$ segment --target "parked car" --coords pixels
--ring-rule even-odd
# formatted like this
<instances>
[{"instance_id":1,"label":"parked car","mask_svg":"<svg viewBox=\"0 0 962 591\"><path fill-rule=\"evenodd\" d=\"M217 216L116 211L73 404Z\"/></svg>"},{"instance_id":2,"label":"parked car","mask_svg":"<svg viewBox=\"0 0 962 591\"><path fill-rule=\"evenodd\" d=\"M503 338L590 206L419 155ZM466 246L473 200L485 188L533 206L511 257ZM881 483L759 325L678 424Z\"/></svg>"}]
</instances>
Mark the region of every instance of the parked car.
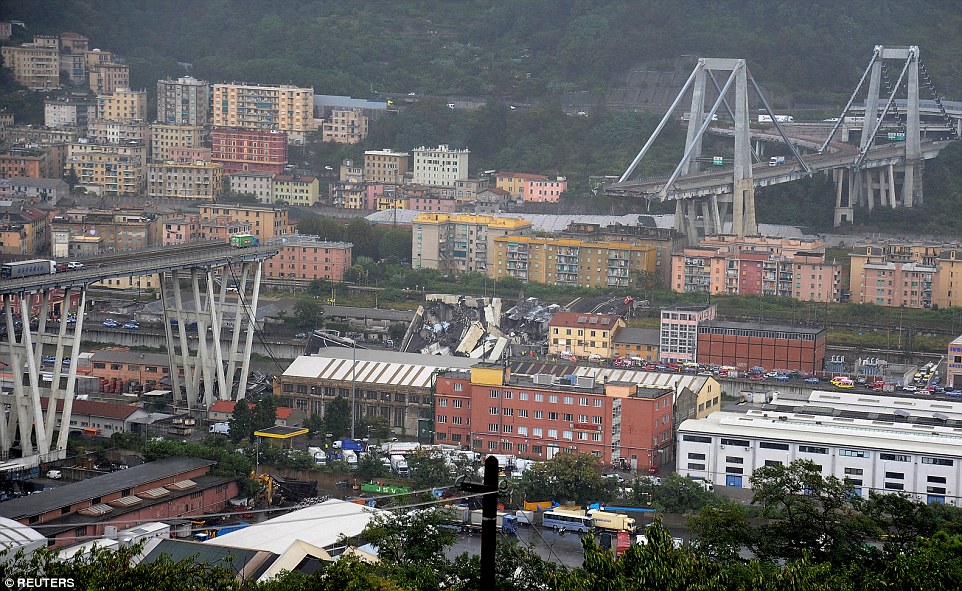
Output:
<instances>
[{"instance_id":1,"label":"parked car","mask_svg":"<svg viewBox=\"0 0 962 591\"><path fill-rule=\"evenodd\" d=\"M909 384L902 387L902 390L906 392L916 392L918 389L918 387L914 385Z\"/></svg>"},{"instance_id":2,"label":"parked car","mask_svg":"<svg viewBox=\"0 0 962 591\"><path fill-rule=\"evenodd\" d=\"M805 379L805 383L812 384L817 384L821 381L818 378L813 376Z\"/></svg>"},{"instance_id":3,"label":"parked car","mask_svg":"<svg viewBox=\"0 0 962 591\"><path fill-rule=\"evenodd\" d=\"M301 332L300 332L296 334L295 333L294 338L301 339L305 339L308 337L307 333Z\"/></svg>"},{"instance_id":4,"label":"parked car","mask_svg":"<svg viewBox=\"0 0 962 591\"><path fill-rule=\"evenodd\" d=\"M46 355L41 357L41 363L46 365L55 364L56 362L56 357L51 355Z\"/></svg>"},{"instance_id":5,"label":"parked car","mask_svg":"<svg viewBox=\"0 0 962 591\"><path fill-rule=\"evenodd\" d=\"M775 376L775 380L784 382L789 381L789 379L788 375L783 374L779 374Z\"/></svg>"},{"instance_id":6,"label":"parked car","mask_svg":"<svg viewBox=\"0 0 962 591\"><path fill-rule=\"evenodd\" d=\"M132 321L131 321L124 323L123 328L129 330L139 330L140 326L138 322Z\"/></svg>"},{"instance_id":7,"label":"parked car","mask_svg":"<svg viewBox=\"0 0 962 591\"><path fill-rule=\"evenodd\" d=\"M117 328L121 325L115 321L111 319L110 319L103 321L102 326L108 328Z\"/></svg>"}]
</instances>

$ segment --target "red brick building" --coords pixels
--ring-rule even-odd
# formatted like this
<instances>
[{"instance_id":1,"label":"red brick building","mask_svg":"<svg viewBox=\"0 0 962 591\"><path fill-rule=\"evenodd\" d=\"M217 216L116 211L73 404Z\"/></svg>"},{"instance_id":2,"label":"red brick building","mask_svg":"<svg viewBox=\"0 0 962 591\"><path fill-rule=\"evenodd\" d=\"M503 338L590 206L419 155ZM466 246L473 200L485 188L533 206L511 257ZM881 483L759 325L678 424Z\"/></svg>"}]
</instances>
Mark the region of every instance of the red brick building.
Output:
<instances>
[{"instance_id":1,"label":"red brick building","mask_svg":"<svg viewBox=\"0 0 962 591\"><path fill-rule=\"evenodd\" d=\"M537 375L531 376L513 376L508 368L492 364L478 364L468 372L449 372L439 375L436 384L435 409L435 442L443 444L458 444L483 453L499 453L537 460L549 459L560 452L590 453L607 465L617 458L625 458L636 469L657 468L669 459L672 440L672 414L673 390L665 388L646 388L630 382L599 382L589 377Z\"/></svg>"},{"instance_id":2,"label":"red brick building","mask_svg":"<svg viewBox=\"0 0 962 591\"><path fill-rule=\"evenodd\" d=\"M822 328L813 328L733 322L714 321L698 326L697 347L697 362L703 364L713 364L736 367L743 370L758 366L771 370L792 370L814 373L824 369L826 342L826 330Z\"/></svg>"},{"instance_id":3,"label":"red brick building","mask_svg":"<svg viewBox=\"0 0 962 591\"><path fill-rule=\"evenodd\" d=\"M287 163L287 134L283 132L228 128L214 128L211 132L211 161L220 162L224 165L225 175L243 171L252 171L282 173Z\"/></svg>"}]
</instances>

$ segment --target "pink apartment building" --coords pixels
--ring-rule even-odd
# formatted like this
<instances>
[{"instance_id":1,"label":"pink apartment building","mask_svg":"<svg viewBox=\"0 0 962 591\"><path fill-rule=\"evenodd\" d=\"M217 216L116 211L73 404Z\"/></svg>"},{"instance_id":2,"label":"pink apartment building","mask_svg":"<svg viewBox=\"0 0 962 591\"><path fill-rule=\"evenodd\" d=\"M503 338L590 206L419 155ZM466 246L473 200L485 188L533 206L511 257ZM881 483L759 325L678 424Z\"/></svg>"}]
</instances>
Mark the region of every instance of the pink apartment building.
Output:
<instances>
[{"instance_id":1,"label":"pink apartment building","mask_svg":"<svg viewBox=\"0 0 962 591\"><path fill-rule=\"evenodd\" d=\"M195 214L177 218L169 219L164 222L161 238L161 244L166 245L184 244L191 242L213 240L227 242L232 234L252 234L252 227L249 221L232 220L229 216L219 216L212 218L205 218Z\"/></svg>"},{"instance_id":2,"label":"pink apartment building","mask_svg":"<svg viewBox=\"0 0 962 591\"><path fill-rule=\"evenodd\" d=\"M266 276L270 278L283 278L310 281L318 279L325 279L333 281L342 281L346 270L352 266L352 243L323 241L317 236L294 235L287 238L287 241L279 253L265 262L264 269Z\"/></svg>"},{"instance_id":3,"label":"pink apartment building","mask_svg":"<svg viewBox=\"0 0 962 591\"><path fill-rule=\"evenodd\" d=\"M920 308L932 307L932 281L937 272L937 267L913 262L896 262L889 261L863 264L858 303L872 303L885 306ZM856 293L855 288L851 292Z\"/></svg>"}]
</instances>

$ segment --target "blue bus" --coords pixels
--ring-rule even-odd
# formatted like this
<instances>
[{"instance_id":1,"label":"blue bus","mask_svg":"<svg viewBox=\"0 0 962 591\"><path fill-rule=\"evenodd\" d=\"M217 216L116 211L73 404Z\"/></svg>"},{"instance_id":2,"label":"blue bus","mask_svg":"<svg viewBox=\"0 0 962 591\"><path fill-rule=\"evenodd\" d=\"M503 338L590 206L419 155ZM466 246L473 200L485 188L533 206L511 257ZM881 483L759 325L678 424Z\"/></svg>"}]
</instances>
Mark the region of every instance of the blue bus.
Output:
<instances>
[{"instance_id":1,"label":"blue bus","mask_svg":"<svg viewBox=\"0 0 962 591\"><path fill-rule=\"evenodd\" d=\"M593 520L590 516L558 510L546 511L543 516L542 525L547 528L552 528L569 532L575 531L587 533L593 529Z\"/></svg>"}]
</instances>

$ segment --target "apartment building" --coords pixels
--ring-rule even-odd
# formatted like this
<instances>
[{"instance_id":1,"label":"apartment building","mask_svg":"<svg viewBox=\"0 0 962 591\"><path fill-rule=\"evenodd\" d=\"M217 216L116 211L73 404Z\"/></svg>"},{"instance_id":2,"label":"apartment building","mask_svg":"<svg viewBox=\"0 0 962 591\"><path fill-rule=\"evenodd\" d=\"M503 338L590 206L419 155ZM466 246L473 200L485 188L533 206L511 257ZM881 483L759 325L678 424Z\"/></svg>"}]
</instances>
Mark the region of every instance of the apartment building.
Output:
<instances>
[{"instance_id":1,"label":"apartment building","mask_svg":"<svg viewBox=\"0 0 962 591\"><path fill-rule=\"evenodd\" d=\"M654 269L644 268L645 273L654 273L655 277L665 285L670 285L671 258L676 242L684 239L672 228L661 228L643 223L632 225L619 224L604 226L600 224L577 222L573 222L560 233L560 237L575 239L593 243L626 243L639 247L650 253L649 257L654 259Z\"/></svg>"},{"instance_id":2,"label":"apartment building","mask_svg":"<svg viewBox=\"0 0 962 591\"><path fill-rule=\"evenodd\" d=\"M201 204L199 207L199 212L202 217L210 219L220 216L226 216L232 220L246 222L251 225L251 233L258 237L262 245L277 237L286 236L292 233L287 208L277 208L262 206L245 205Z\"/></svg>"},{"instance_id":3,"label":"apartment building","mask_svg":"<svg viewBox=\"0 0 962 591\"><path fill-rule=\"evenodd\" d=\"M676 304L661 309L660 322L660 342L659 355L662 362L680 363L691 362L697 362L699 326L714 320L717 314L716 305L688 305Z\"/></svg>"},{"instance_id":4,"label":"apartment building","mask_svg":"<svg viewBox=\"0 0 962 591\"><path fill-rule=\"evenodd\" d=\"M887 243L856 246L850 255L850 285L852 302L869 303L885 306L922 308L933 306L933 285L939 285L940 305L952 305L952 299L948 297L949 285L954 283L955 264L950 253L943 263L949 275L945 278L939 276L942 264L940 258L944 247L948 254L954 249L938 244Z\"/></svg>"},{"instance_id":5,"label":"apartment building","mask_svg":"<svg viewBox=\"0 0 962 591\"><path fill-rule=\"evenodd\" d=\"M201 225L200 216L194 215L182 216L184 217L169 218L163 221L160 237L160 243L165 246L190 243L200 241L204 239L203 233L201 231Z\"/></svg>"},{"instance_id":6,"label":"apartment building","mask_svg":"<svg viewBox=\"0 0 962 591\"><path fill-rule=\"evenodd\" d=\"M10 69L15 80L19 84L30 90L50 90L60 88L60 60L59 43L51 46L43 41L42 36L35 36L33 43L26 43L19 46L6 46L0 47L0 54L2 54L4 67Z\"/></svg>"},{"instance_id":7,"label":"apartment building","mask_svg":"<svg viewBox=\"0 0 962 591\"><path fill-rule=\"evenodd\" d=\"M329 112L328 119L321 124L322 135L322 141L343 144L356 144L367 138L369 126L369 119L362 109L358 108L350 109L333 109Z\"/></svg>"},{"instance_id":8,"label":"apartment building","mask_svg":"<svg viewBox=\"0 0 962 591\"><path fill-rule=\"evenodd\" d=\"M660 330L654 329L627 327L617 329L612 337L612 356L626 358L636 361L640 359L646 362L659 362Z\"/></svg>"},{"instance_id":9,"label":"apartment building","mask_svg":"<svg viewBox=\"0 0 962 591\"><path fill-rule=\"evenodd\" d=\"M300 235L291 235L278 254L266 261L264 267L265 276L271 278L282 278L309 281L324 279L331 281L343 281L345 271L352 266L352 243L325 241L316 236Z\"/></svg>"},{"instance_id":10,"label":"apartment building","mask_svg":"<svg viewBox=\"0 0 962 591\"><path fill-rule=\"evenodd\" d=\"M211 158L224 164L225 170L228 174L245 171L269 172L279 174L283 172L287 163L287 152L288 138L284 132L233 128L214 128L211 132Z\"/></svg>"},{"instance_id":11,"label":"apartment building","mask_svg":"<svg viewBox=\"0 0 962 591\"><path fill-rule=\"evenodd\" d=\"M92 92L98 95L107 95L112 94L117 90L129 88L130 84L130 73L128 64L107 63L95 65L89 68L89 87Z\"/></svg>"},{"instance_id":12,"label":"apartment building","mask_svg":"<svg viewBox=\"0 0 962 591\"><path fill-rule=\"evenodd\" d=\"M147 121L147 91L134 91L125 87L116 89L110 94L97 95L97 119L108 121Z\"/></svg>"},{"instance_id":13,"label":"apartment building","mask_svg":"<svg viewBox=\"0 0 962 591\"><path fill-rule=\"evenodd\" d=\"M239 194L253 194L263 204L271 204L274 200L272 190L273 179L276 173L249 171L236 172L228 176L229 189L232 193Z\"/></svg>"},{"instance_id":14,"label":"apartment building","mask_svg":"<svg viewBox=\"0 0 962 591\"><path fill-rule=\"evenodd\" d=\"M457 211L457 202L452 194L449 194L445 191L438 191L439 187L428 187L420 185L406 185L399 187L403 200L407 203L409 209L424 212L435 212L452 214Z\"/></svg>"},{"instance_id":15,"label":"apartment building","mask_svg":"<svg viewBox=\"0 0 962 591\"><path fill-rule=\"evenodd\" d=\"M293 175L277 175L273 177L272 192L273 202L283 202L289 205L310 207L319 204L319 182L317 177Z\"/></svg>"},{"instance_id":16,"label":"apartment building","mask_svg":"<svg viewBox=\"0 0 962 591\"><path fill-rule=\"evenodd\" d=\"M89 50L89 39L79 33L71 32L62 32L60 35L60 48L63 54L83 54Z\"/></svg>"},{"instance_id":17,"label":"apartment building","mask_svg":"<svg viewBox=\"0 0 962 591\"><path fill-rule=\"evenodd\" d=\"M531 235L531 223L522 219L442 213L420 213L412 221L412 267L417 268L430 268L448 271L488 273L489 258L497 238L512 235Z\"/></svg>"},{"instance_id":18,"label":"apartment building","mask_svg":"<svg viewBox=\"0 0 962 591\"><path fill-rule=\"evenodd\" d=\"M223 190L224 168L221 163L214 162L197 161L195 162L177 162L155 163L147 164L147 197L212 200L220 196Z\"/></svg>"},{"instance_id":19,"label":"apartment building","mask_svg":"<svg viewBox=\"0 0 962 591\"><path fill-rule=\"evenodd\" d=\"M825 257L822 241L760 237L737 238L730 236L710 238L700 241L698 245L684 248L672 255L670 280L673 291L686 293L697 292L712 294L753 295L776 295L807 301L834 302L839 300L841 288L841 264Z\"/></svg>"},{"instance_id":20,"label":"apartment building","mask_svg":"<svg viewBox=\"0 0 962 591\"><path fill-rule=\"evenodd\" d=\"M50 245L50 231L46 211L21 206L0 207L0 254L20 256L46 254Z\"/></svg>"},{"instance_id":21,"label":"apartment building","mask_svg":"<svg viewBox=\"0 0 962 591\"><path fill-rule=\"evenodd\" d=\"M936 263L937 271L933 277L932 286L932 298L931 302L933 307L944 308L962 306L962 249L955 247L943 247L940 252Z\"/></svg>"},{"instance_id":22,"label":"apartment building","mask_svg":"<svg viewBox=\"0 0 962 591\"><path fill-rule=\"evenodd\" d=\"M174 124L156 122L149 125L149 143L150 149L149 156L152 161L166 162L180 159L174 157L174 150L181 148L197 148L202 146L206 132L204 128L196 125Z\"/></svg>"},{"instance_id":23,"label":"apartment building","mask_svg":"<svg viewBox=\"0 0 962 591\"><path fill-rule=\"evenodd\" d=\"M365 204L366 208L376 211L380 211L390 209L408 209L408 204L405 198L405 192L399 189L398 185L375 183L367 183L364 188L365 192Z\"/></svg>"},{"instance_id":24,"label":"apartment building","mask_svg":"<svg viewBox=\"0 0 962 591\"><path fill-rule=\"evenodd\" d=\"M24 177L33 178L53 178L56 174L56 169L49 148L37 146L19 145L0 153L0 178Z\"/></svg>"},{"instance_id":25,"label":"apartment building","mask_svg":"<svg viewBox=\"0 0 962 591\"><path fill-rule=\"evenodd\" d=\"M8 188L9 192L0 190L0 195L13 196L30 201L41 201L55 206L60 199L69 195L69 187L66 182L58 178L46 178L12 177L9 181Z\"/></svg>"},{"instance_id":26,"label":"apartment building","mask_svg":"<svg viewBox=\"0 0 962 591\"><path fill-rule=\"evenodd\" d=\"M61 99L45 99L44 104L44 123L46 127L58 128L73 127L86 128L89 121L96 117L96 101L89 99L59 98Z\"/></svg>"},{"instance_id":27,"label":"apartment building","mask_svg":"<svg viewBox=\"0 0 962 591\"><path fill-rule=\"evenodd\" d=\"M212 84L212 105L211 124L216 127L224 127L286 132L285 139L295 143L303 143L304 135L317 129L316 122L313 116L313 89L296 87L287 85L271 86L232 84Z\"/></svg>"},{"instance_id":28,"label":"apartment building","mask_svg":"<svg viewBox=\"0 0 962 591\"><path fill-rule=\"evenodd\" d=\"M470 151L466 149L451 149L447 144L442 144L435 148L420 147L412 150L413 158L413 183L429 186L455 187L457 181L466 179L470 176L468 171Z\"/></svg>"},{"instance_id":29,"label":"apartment building","mask_svg":"<svg viewBox=\"0 0 962 591\"><path fill-rule=\"evenodd\" d=\"M117 144L133 142L147 146L150 142L150 127L145 120L118 121L94 119L89 121L86 136L89 141L101 144Z\"/></svg>"},{"instance_id":30,"label":"apartment building","mask_svg":"<svg viewBox=\"0 0 962 591\"><path fill-rule=\"evenodd\" d=\"M546 460L559 453L584 453L593 455L606 465L623 457L634 471L654 471L671 459L673 390L669 388L646 387L634 382L600 381L588 376L514 375L510 369L499 365L478 363L468 371L453 371L439 374L436 383L434 429L435 443L463 445L482 453L503 453L529 459Z\"/></svg>"},{"instance_id":31,"label":"apartment building","mask_svg":"<svg viewBox=\"0 0 962 591\"><path fill-rule=\"evenodd\" d=\"M363 171L363 181L370 183L393 184L403 184L405 175L409 172L410 155L406 152L395 152L389 149L371 150L364 152Z\"/></svg>"},{"instance_id":32,"label":"apartment building","mask_svg":"<svg viewBox=\"0 0 962 591\"><path fill-rule=\"evenodd\" d=\"M210 84L206 81L198 80L190 76L180 77L175 80L169 78L157 81L157 122L162 124L182 126L195 126L205 129L210 124L211 96Z\"/></svg>"},{"instance_id":33,"label":"apartment building","mask_svg":"<svg viewBox=\"0 0 962 591\"><path fill-rule=\"evenodd\" d=\"M78 186L98 194L116 195L139 194L144 190L147 156L147 150L144 144L134 144L102 145L82 141L69 144L65 168L65 174L72 169L79 179Z\"/></svg>"},{"instance_id":34,"label":"apartment building","mask_svg":"<svg viewBox=\"0 0 962 591\"><path fill-rule=\"evenodd\" d=\"M161 225L158 221L145 215L143 209L130 209L126 211L74 209L60 213L51 219L52 232L61 232L73 237L82 235L100 238L100 249L105 250L140 250L157 244Z\"/></svg>"},{"instance_id":35,"label":"apartment building","mask_svg":"<svg viewBox=\"0 0 962 591\"><path fill-rule=\"evenodd\" d=\"M616 331L627 326L625 320L616 315L567 312L557 312L548 323L548 353L554 355L569 354L579 358L597 357L603 359L614 358L613 336Z\"/></svg>"},{"instance_id":36,"label":"apartment building","mask_svg":"<svg viewBox=\"0 0 962 591\"><path fill-rule=\"evenodd\" d=\"M591 287L627 287L636 284L640 273L655 273L657 269L657 248L650 245L625 242L595 242L581 239L535 236L505 235L494 240L492 262L489 266L488 275L494 277L516 277L524 282Z\"/></svg>"}]
</instances>

